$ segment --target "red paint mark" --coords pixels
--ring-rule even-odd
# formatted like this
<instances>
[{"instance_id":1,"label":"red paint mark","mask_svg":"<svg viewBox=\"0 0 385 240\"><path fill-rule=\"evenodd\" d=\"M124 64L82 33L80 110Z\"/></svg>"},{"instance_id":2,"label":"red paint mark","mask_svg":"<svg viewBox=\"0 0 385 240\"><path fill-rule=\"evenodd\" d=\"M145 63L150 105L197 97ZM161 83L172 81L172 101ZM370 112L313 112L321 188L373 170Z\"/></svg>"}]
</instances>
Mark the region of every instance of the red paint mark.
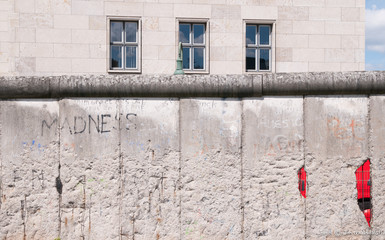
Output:
<instances>
[{"instance_id":1,"label":"red paint mark","mask_svg":"<svg viewBox=\"0 0 385 240\"><path fill-rule=\"evenodd\" d=\"M363 124L356 120L352 119L350 124L349 125L341 123L340 119L339 119L335 117L332 117L327 119L327 124L328 128L333 134L335 138L340 139L352 139L360 141L362 141L365 139L360 137L356 136L356 129L358 128L362 128Z\"/></svg>"},{"instance_id":2,"label":"red paint mark","mask_svg":"<svg viewBox=\"0 0 385 240\"><path fill-rule=\"evenodd\" d=\"M306 197L306 170L305 172L304 167L302 167L302 168L298 170L298 187L301 194L305 199Z\"/></svg>"},{"instance_id":3,"label":"red paint mark","mask_svg":"<svg viewBox=\"0 0 385 240\"><path fill-rule=\"evenodd\" d=\"M352 120L350 125L349 126L351 127L352 133L353 138L357 140L362 141L364 140L364 138L360 138L355 135L355 127L362 127L362 124L358 124L354 121L356 120Z\"/></svg>"},{"instance_id":4,"label":"red paint mark","mask_svg":"<svg viewBox=\"0 0 385 240\"><path fill-rule=\"evenodd\" d=\"M371 187L370 166L370 161L369 159L364 162L365 163L358 168L355 173L356 177L357 185L356 183L357 191L357 198L360 209L364 214L370 228L371 214L371 207L372 209L371 200Z\"/></svg>"}]
</instances>

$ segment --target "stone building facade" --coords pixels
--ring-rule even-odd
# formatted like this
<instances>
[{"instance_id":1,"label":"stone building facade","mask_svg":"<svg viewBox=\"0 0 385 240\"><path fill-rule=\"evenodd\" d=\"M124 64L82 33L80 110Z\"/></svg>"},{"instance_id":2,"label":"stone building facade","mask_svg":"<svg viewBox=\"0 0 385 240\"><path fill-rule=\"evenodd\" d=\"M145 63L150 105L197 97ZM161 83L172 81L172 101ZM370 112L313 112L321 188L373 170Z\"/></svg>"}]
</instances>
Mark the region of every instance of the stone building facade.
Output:
<instances>
[{"instance_id":1,"label":"stone building facade","mask_svg":"<svg viewBox=\"0 0 385 240\"><path fill-rule=\"evenodd\" d=\"M191 70L186 72L209 74L248 74L263 71L274 72L364 71L365 23L365 0L359 0L167 0L92 0L88 1L68 0L0 0L0 75L52 75L105 74L115 72L121 72L147 74L172 74L175 69L179 41L183 40L178 32L184 29L192 37L185 43L185 59L189 54L191 64L185 67ZM134 39L118 43L123 38L112 39L118 28L129 34L128 26L136 26ZM116 66L112 66L111 56L117 56L122 60ZM247 61L252 65L256 63L255 71L249 71ZM264 31L269 33L267 38L261 35ZM247 40L250 34L257 34L251 39ZM268 60L268 64L261 62L261 58ZM195 35L198 45L193 41Z\"/></svg>"}]
</instances>

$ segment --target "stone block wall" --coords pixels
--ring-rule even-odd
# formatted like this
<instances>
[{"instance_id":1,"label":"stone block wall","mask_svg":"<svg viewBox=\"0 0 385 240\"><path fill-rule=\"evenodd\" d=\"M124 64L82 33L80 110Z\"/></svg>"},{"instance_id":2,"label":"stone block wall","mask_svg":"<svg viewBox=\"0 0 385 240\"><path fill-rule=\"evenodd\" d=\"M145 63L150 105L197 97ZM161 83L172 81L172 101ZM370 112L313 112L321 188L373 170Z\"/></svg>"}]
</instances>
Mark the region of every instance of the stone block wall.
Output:
<instances>
[{"instance_id":1,"label":"stone block wall","mask_svg":"<svg viewBox=\"0 0 385 240\"><path fill-rule=\"evenodd\" d=\"M33 75L44 76L68 74L102 74L107 72L108 66L107 52L109 41L107 37L107 17L140 17L142 24L142 74L172 74L175 69L175 61L177 53L177 19L208 19L209 43L209 74L242 74L245 68L245 53L244 44L245 20L266 21L275 22L273 38L273 72L294 72L355 71L364 70L365 26L365 0L273 0L245 0L241 1L225 0L206 1L202 0L157 0L151 1L139 0L135 1L113 0L91 1L67 0L0 0L0 75Z\"/></svg>"}]
</instances>

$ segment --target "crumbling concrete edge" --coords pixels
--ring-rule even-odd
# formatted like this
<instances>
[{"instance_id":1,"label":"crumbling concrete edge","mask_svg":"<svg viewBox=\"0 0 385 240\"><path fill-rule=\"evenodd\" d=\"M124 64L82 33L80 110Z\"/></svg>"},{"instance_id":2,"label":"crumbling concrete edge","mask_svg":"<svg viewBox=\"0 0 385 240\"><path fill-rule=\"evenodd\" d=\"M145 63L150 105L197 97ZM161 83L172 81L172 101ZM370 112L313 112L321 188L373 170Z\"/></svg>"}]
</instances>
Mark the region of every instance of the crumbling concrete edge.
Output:
<instances>
[{"instance_id":1,"label":"crumbling concrete edge","mask_svg":"<svg viewBox=\"0 0 385 240\"><path fill-rule=\"evenodd\" d=\"M274 95L314 95L367 94L385 94L385 72L332 72L310 73L270 73L246 75L168 75L131 75L127 74L113 75L51 76L0 76L0 99L31 98L55 98L80 97L111 97L115 98L126 97L163 97L172 98L201 97L217 97L221 98L232 97L236 98L269 96Z\"/></svg>"}]
</instances>

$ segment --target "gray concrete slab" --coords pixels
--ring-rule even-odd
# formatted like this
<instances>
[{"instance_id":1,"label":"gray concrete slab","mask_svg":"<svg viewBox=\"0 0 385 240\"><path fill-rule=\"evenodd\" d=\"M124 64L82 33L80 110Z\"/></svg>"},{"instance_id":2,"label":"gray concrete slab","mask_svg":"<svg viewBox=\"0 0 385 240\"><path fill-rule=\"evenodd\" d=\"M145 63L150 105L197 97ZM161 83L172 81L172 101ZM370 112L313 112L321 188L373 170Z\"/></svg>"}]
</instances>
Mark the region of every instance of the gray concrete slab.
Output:
<instances>
[{"instance_id":1,"label":"gray concrete slab","mask_svg":"<svg viewBox=\"0 0 385 240\"><path fill-rule=\"evenodd\" d=\"M165 98L174 97L184 98L191 97L258 97L262 96L315 95L326 94L330 95L345 94L385 94L385 71L379 72L322 72L300 73L275 73L227 75L207 75L203 74L183 75L144 75L130 74L51 76L0 76L0 99L19 98L49 98L94 97L161 97Z\"/></svg>"},{"instance_id":2,"label":"gray concrete slab","mask_svg":"<svg viewBox=\"0 0 385 240\"><path fill-rule=\"evenodd\" d=\"M370 139L371 158L372 196L373 211L372 214L372 239L385 239L385 233L384 226L385 224L385 215L384 211L385 207L385 184L384 186L385 178L385 121L384 117L385 109L385 96L370 96L370 120L369 124L370 128Z\"/></svg>"},{"instance_id":3,"label":"gray concrete slab","mask_svg":"<svg viewBox=\"0 0 385 240\"><path fill-rule=\"evenodd\" d=\"M60 115L58 119L60 126L60 180L62 184L62 189L60 210L61 218L61 239L119 239L120 230L119 226L120 194L121 182L119 132L119 109L117 100L75 100L68 99L60 101Z\"/></svg>"},{"instance_id":4,"label":"gray concrete slab","mask_svg":"<svg viewBox=\"0 0 385 240\"><path fill-rule=\"evenodd\" d=\"M120 219L121 234L122 239L179 239L180 233L180 228L179 224L180 218L179 169L180 165L179 138L179 101L170 99L152 100L128 100L119 101L121 121L120 133L122 160L121 164L122 184L122 194Z\"/></svg>"},{"instance_id":5,"label":"gray concrete slab","mask_svg":"<svg viewBox=\"0 0 385 240\"><path fill-rule=\"evenodd\" d=\"M243 136L242 140L243 148L243 181L244 211L244 225L245 239L284 239L288 236L292 239L303 239L305 235L305 200L300 194L298 187L298 180L297 171L304 165L303 148L303 97L268 97L257 99L243 99Z\"/></svg>"},{"instance_id":6,"label":"gray concrete slab","mask_svg":"<svg viewBox=\"0 0 385 240\"><path fill-rule=\"evenodd\" d=\"M187 99L181 99L180 117L181 125L181 205L181 239L242 239L241 183L241 114L242 110L241 102L237 100Z\"/></svg>"},{"instance_id":7,"label":"gray concrete slab","mask_svg":"<svg viewBox=\"0 0 385 240\"><path fill-rule=\"evenodd\" d=\"M59 140L58 127L51 121L57 118L59 110L58 103L54 101L26 101L6 101L0 102L0 117L1 133L0 140L2 181L1 179L0 232L0 239L53 239L59 236L59 196L56 186L56 179L59 165L58 156Z\"/></svg>"},{"instance_id":8,"label":"gray concrete slab","mask_svg":"<svg viewBox=\"0 0 385 240\"><path fill-rule=\"evenodd\" d=\"M305 146L306 160L305 165L308 175L308 196L306 202L306 237L310 239L327 239L335 237L341 237L341 239L369 239L369 235L355 233L370 230L363 214L360 210L357 201L357 195L355 171L369 156L368 145L368 98L364 96L346 97L330 97L310 96L305 98Z\"/></svg>"}]
</instances>

